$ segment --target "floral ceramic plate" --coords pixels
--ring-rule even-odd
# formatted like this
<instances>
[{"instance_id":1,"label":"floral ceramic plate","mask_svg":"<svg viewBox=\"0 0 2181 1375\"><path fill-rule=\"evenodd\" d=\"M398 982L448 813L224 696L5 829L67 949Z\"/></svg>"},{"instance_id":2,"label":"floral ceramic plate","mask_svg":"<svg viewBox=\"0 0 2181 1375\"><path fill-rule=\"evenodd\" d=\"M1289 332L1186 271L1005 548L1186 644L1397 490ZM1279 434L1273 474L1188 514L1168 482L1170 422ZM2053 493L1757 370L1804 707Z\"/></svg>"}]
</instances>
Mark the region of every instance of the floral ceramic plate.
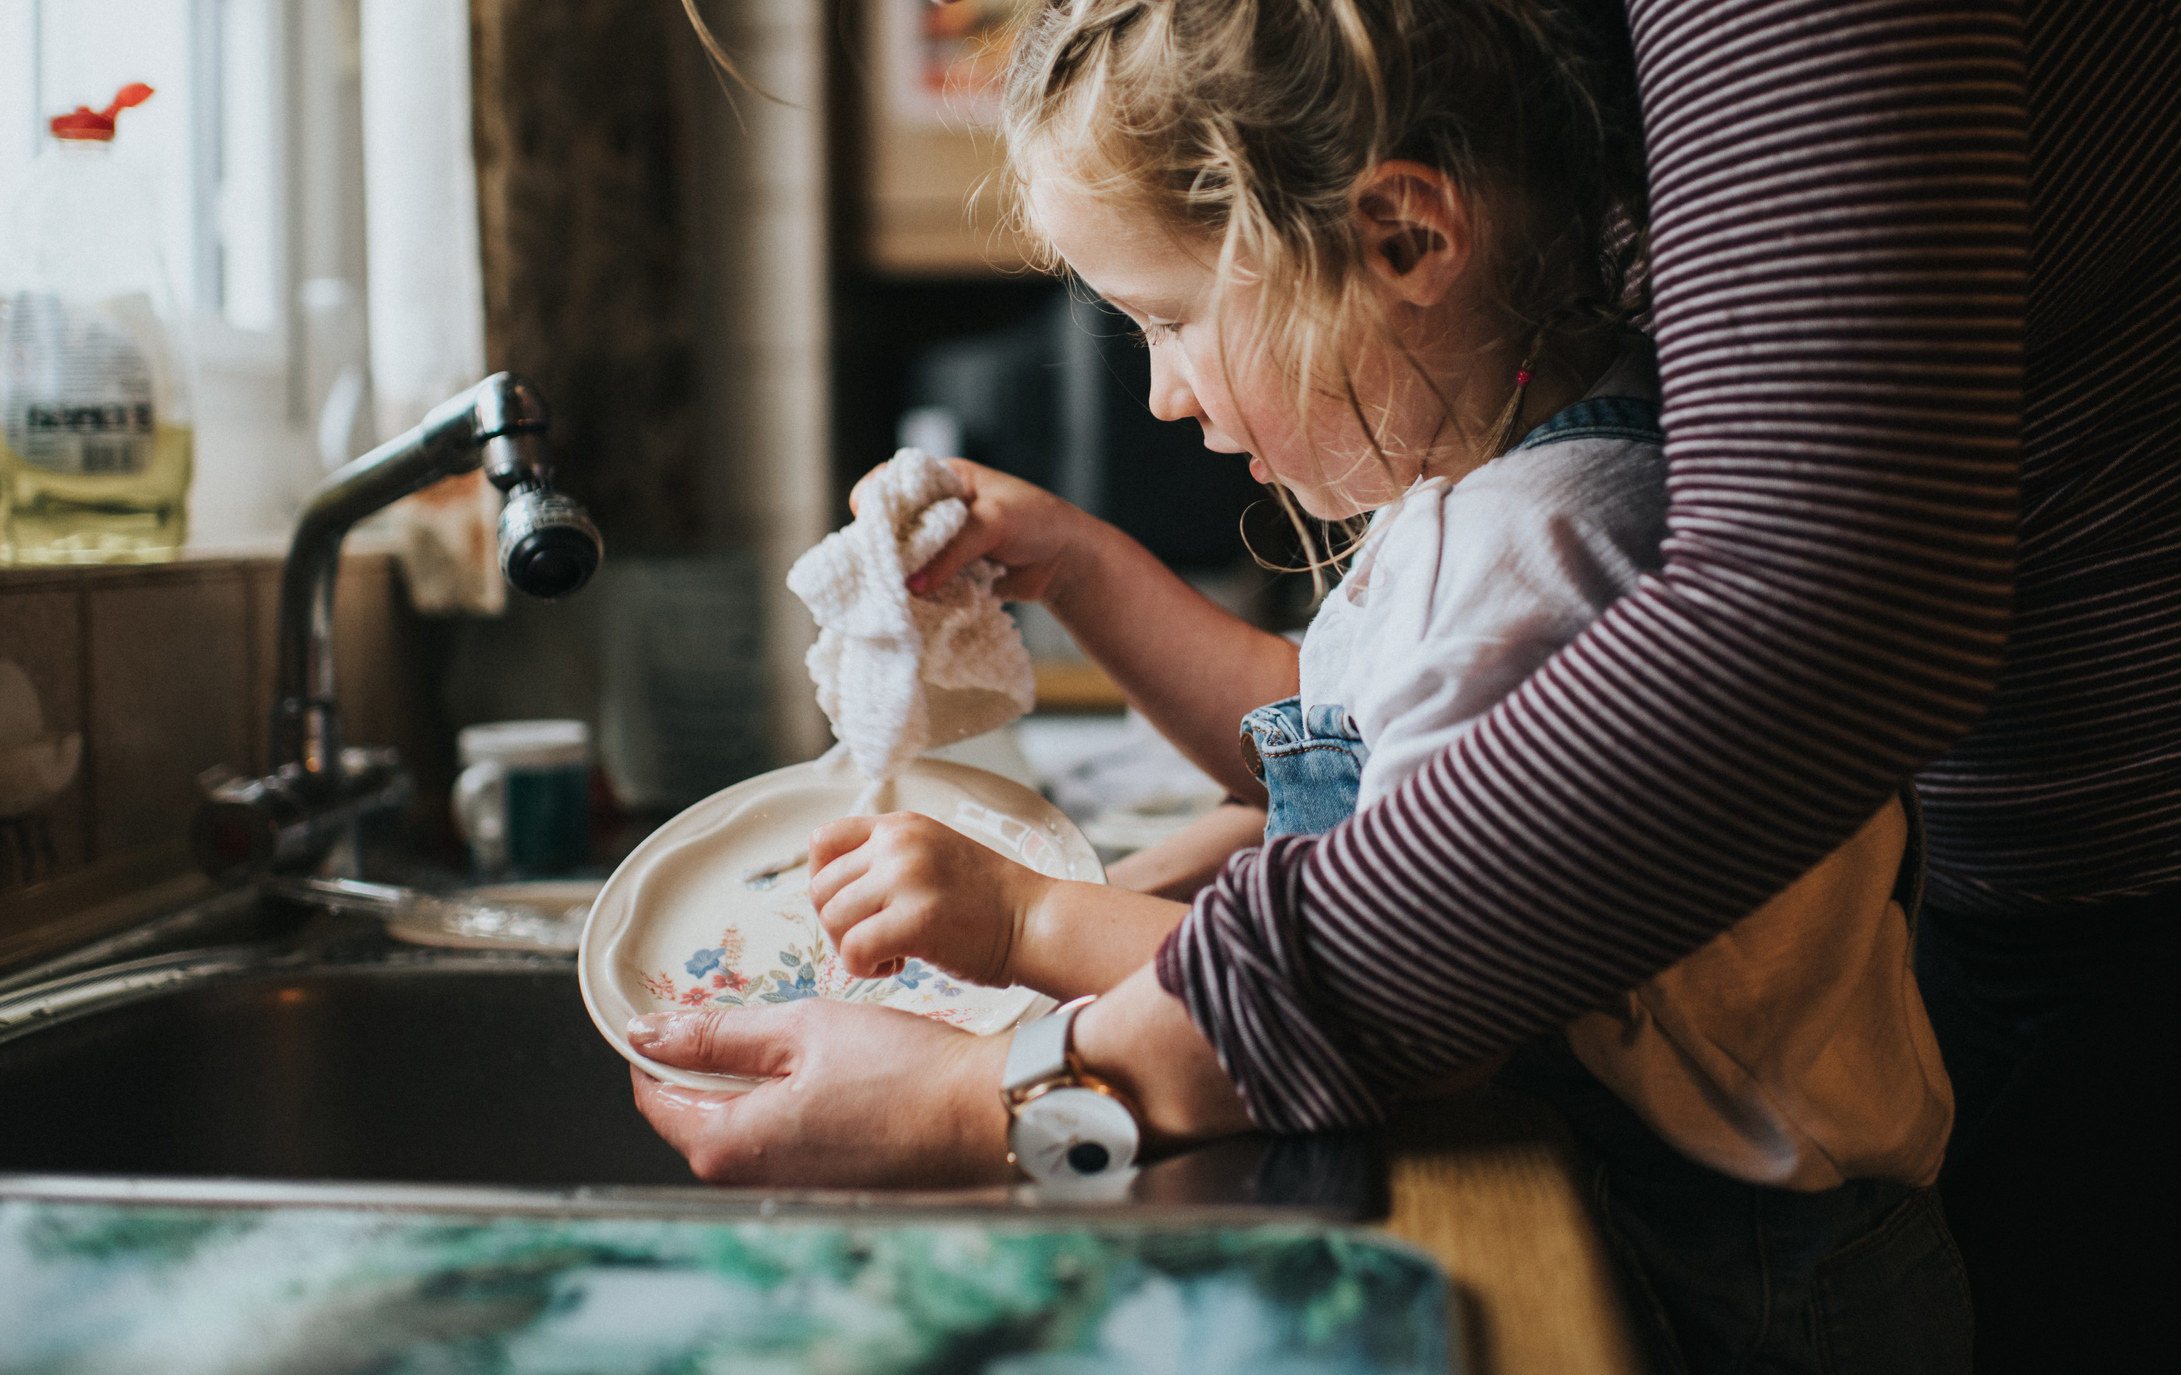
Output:
<instances>
[{"instance_id":1,"label":"floral ceramic plate","mask_svg":"<svg viewBox=\"0 0 2181 1375\"><path fill-rule=\"evenodd\" d=\"M931 1017L979 1034L1004 1030L1052 1003L1027 988L993 989L954 980L919 960L887 979L858 980L842 969L809 901L807 865L784 863L802 854L813 828L852 812L864 781L845 759L826 758L748 779L685 810L640 844L614 872L592 906L579 949L579 983L594 1023L621 1054L659 1079L701 1089L748 1089L758 1080L682 1070L654 1064L627 1044L624 1027L635 1015L678 1008L747 1007L823 996L868 1002ZM914 761L880 798L880 810L912 810L932 817L1041 873L1099 883L1104 874L1091 846L1063 813L1028 788L983 770L929 758Z\"/></svg>"}]
</instances>

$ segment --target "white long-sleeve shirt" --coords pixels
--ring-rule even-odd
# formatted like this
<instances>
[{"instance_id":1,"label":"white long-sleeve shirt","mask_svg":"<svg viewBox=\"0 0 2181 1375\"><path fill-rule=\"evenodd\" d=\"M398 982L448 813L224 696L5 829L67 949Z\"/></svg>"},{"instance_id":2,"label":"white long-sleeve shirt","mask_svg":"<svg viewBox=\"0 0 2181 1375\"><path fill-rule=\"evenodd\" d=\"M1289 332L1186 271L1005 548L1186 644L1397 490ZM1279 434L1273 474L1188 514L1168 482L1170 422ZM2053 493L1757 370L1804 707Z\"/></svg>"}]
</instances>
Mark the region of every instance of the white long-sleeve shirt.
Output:
<instances>
[{"instance_id":1,"label":"white long-sleeve shirt","mask_svg":"<svg viewBox=\"0 0 2181 1375\"><path fill-rule=\"evenodd\" d=\"M1546 444L1497 457L1453 483L1427 479L1377 516L1345 579L1326 597L1299 653L1301 706L1341 705L1371 752L1362 769L1358 807L1371 805L1449 744L1658 563L1666 506L1663 451L1656 445L1609 437ZM1656 399L1657 385L1647 346L1633 346L1589 394Z\"/></svg>"}]
</instances>

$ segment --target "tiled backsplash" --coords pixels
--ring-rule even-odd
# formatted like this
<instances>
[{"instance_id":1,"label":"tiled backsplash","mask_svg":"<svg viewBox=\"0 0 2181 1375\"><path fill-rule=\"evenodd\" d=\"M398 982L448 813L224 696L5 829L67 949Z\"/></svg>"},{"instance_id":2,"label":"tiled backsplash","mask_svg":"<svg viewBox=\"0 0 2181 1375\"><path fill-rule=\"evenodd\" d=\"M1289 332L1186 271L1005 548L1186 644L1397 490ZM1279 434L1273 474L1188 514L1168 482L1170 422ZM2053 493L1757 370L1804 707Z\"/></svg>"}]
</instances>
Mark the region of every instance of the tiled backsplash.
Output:
<instances>
[{"instance_id":1,"label":"tiled backsplash","mask_svg":"<svg viewBox=\"0 0 2181 1375\"><path fill-rule=\"evenodd\" d=\"M43 817L0 822L0 842L17 853L0 867L0 963L28 925L47 920L64 890L99 895L101 870L137 883L187 872L186 835L198 799L197 774L222 763L254 773L265 770L274 675L279 559L196 558L164 565L58 569L0 568L0 658L22 666L37 694L46 731L81 733L82 758L73 782L47 805ZM360 551L344 559L337 613L337 679L350 741L406 745L416 736L418 687L404 680L395 646L402 611L390 555Z\"/></svg>"}]
</instances>

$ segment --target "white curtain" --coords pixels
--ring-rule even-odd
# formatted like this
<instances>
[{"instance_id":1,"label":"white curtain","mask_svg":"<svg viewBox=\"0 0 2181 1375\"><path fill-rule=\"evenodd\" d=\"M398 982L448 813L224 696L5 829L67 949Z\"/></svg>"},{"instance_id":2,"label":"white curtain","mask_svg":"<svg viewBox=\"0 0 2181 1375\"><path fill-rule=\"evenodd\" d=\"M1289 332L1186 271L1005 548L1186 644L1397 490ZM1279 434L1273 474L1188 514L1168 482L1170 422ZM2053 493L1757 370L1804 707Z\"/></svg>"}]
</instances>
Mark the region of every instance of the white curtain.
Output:
<instances>
[{"instance_id":1,"label":"white curtain","mask_svg":"<svg viewBox=\"0 0 2181 1375\"><path fill-rule=\"evenodd\" d=\"M363 0L360 10L361 86L366 198L367 293L372 383L378 434L388 438L414 425L435 405L479 380L485 372L483 296L472 132L468 0ZM406 576L413 602L424 611L494 613L504 606L505 590L496 566L492 533L500 496L474 474L421 493L396 509Z\"/></svg>"},{"instance_id":2,"label":"white curtain","mask_svg":"<svg viewBox=\"0 0 2181 1375\"><path fill-rule=\"evenodd\" d=\"M388 437L416 423L430 408L484 375L484 333L475 169L472 153L468 0L363 0L360 17L371 358L379 434Z\"/></svg>"},{"instance_id":3,"label":"white curtain","mask_svg":"<svg viewBox=\"0 0 2181 1375\"><path fill-rule=\"evenodd\" d=\"M469 0L364 0L361 19L364 68L364 243L371 254L371 384L376 394L379 435L406 431L428 411L484 375L484 277L478 263L478 169L469 152Z\"/></svg>"}]
</instances>

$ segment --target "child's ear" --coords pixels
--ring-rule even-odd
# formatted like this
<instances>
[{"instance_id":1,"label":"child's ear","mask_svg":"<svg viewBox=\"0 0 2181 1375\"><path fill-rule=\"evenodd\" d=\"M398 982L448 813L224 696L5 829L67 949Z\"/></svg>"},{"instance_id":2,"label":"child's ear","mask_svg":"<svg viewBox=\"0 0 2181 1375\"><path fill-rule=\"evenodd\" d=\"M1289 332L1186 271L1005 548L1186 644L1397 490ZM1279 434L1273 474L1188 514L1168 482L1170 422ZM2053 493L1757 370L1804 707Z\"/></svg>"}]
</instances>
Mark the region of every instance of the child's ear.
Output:
<instances>
[{"instance_id":1,"label":"child's ear","mask_svg":"<svg viewBox=\"0 0 2181 1375\"><path fill-rule=\"evenodd\" d=\"M1447 175L1420 163L1398 159L1381 164L1361 183L1354 197L1355 214L1372 271L1397 296L1411 305L1427 307L1440 303L1468 265L1474 236L1465 200Z\"/></svg>"}]
</instances>

